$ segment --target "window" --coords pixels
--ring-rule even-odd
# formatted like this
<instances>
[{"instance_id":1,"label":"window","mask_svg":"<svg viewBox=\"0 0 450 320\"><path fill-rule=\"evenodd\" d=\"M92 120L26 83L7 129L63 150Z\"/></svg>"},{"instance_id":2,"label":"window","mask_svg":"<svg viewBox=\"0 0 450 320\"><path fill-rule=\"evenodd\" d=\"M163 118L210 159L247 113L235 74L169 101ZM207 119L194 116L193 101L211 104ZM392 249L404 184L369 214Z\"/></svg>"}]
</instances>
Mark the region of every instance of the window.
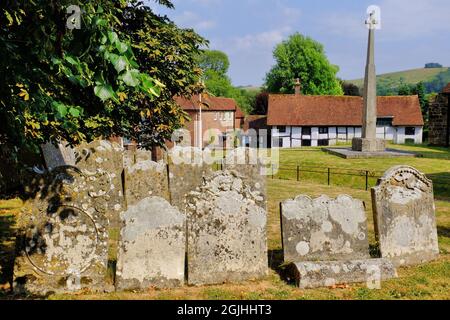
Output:
<instances>
[{"instance_id":1,"label":"window","mask_svg":"<svg viewBox=\"0 0 450 320\"><path fill-rule=\"evenodd\" d=\"M377 118L377 126L383 127L388 126L392 126L393 120L393 118Z\"/></svg>"},{"instance_id":2,"label":"window","mask_svg":"<svg viewBox=\"0 0 450 320\"><path fill-rule=\"evenodd\" d=\"M329 140L327 139L319 139L318 142L318 146L328 146L329 144Z\"/></svg>"},{"instance_id":3,"label":"window","mask_svg":"<svg viewBox=\"0 0 450 320\"><path fill-rule=\"evenodd\" d=\"M302 140L302 146L308 147L311 146L311 140Z\"/></svg>"},{"instance_id":4,"label":"window","mask_svg":"<svg viewBox=\"0 0 450 320\"><path fill-rule=\"evenodd\" d=\"M347 134L347 128L345 127L338 127L338 134Z\"/></svg>"},{"instance_id":5,"label":"window","mask_svg":"<svg viewBox=\"0 0 450 320\"><path fill-rule=\"evenodd\" d=\"M329 128L327 127L319 127L319 134L328 134L328 132Z\"/></svg>"},{"instance_id":6,"label":"window","mask_svg":"<svg viewBox=\"0 0 450 320\"><path fill-rule=\"evenodd\" d=\"M405 130L405 135L410 135L408 136L415 135L415 127L406 127Z\"/></svg>"},{"instance_id":7,"label":"window","mask_svg":"<svg viewBox=\"0 0 450 320\"><path fill-rule=\"evenodd\" d=\"M302 135L311 135L311 127L302 127Z\"/></svg>"},{"instance_id":8,"label":"window","mask_svg":"<svg viewBox=\"0 0 450 320\"><path fill-rule=\"evenodd\" d=\"M286 133L286 126L277 126L277 128L280 134L281 133Z\"/></svg>"}]
</instances>

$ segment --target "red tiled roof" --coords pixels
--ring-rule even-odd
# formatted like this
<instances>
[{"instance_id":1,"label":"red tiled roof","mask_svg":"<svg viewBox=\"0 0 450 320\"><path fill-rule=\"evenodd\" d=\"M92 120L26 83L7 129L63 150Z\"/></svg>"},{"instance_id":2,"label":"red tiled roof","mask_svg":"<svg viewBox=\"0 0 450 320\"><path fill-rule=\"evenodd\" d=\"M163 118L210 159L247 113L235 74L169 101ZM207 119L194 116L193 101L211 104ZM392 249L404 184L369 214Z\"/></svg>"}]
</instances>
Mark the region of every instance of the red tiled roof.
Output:
<instances>
[{"instance_id":1,"label":"red tiled roof","mask_svg":"<svg viewBox=\"0 0 450 320\"><path fill-rule=\"evenodd\" d=\"M268 125L272 126L276 125L299 126L362 126L363 98L359 97L343 96L317 96L295 95L276 95L269 95ZM418 96L396 96L394 97L378 97L378 103L377 107L378 117L393 117L393 126L411 125L423 126L424 123L419 101Z\"/></svg>"},{"instance_id":2,"label":"red tiled roof","mask_svg":"<svg viewBox=\"0 0 450 320\"><path fill-rule=\"evenodd\" d=\"M267 116L265 115L249 115L247 116L246 116L244 121L243 130L248 131L246 130L253 129L257 130L262 129L268 129L267 122Z\"/></svg>"},{"instance_id":3,"label":"red tiled roof","mask_svg":"<svg viewBox=\"0 0 450 320\"><path fill-rule=\"evenodd\" d=\"M442 92L448 94L450 94L450 84L449 82L445 88L444 88Z\"/></svg>"},{"instance_id":4,"label":"red tiled roof","mask_svg":"<svg viewBox=\"0 0 450 320\"><path fill-rule=\"evenodd\" d=\"M236 116L238 113L238 108L235 100L230 98L216 97L209 96L208 98L203 97L203 102L208 106L202 106L202 111L236 111ZM199 96L194 96L190 98L178 97L174 98L176 102L180 105L182 109L186 111L191 110L199 110Z\"/></svg>"}]
</instances>

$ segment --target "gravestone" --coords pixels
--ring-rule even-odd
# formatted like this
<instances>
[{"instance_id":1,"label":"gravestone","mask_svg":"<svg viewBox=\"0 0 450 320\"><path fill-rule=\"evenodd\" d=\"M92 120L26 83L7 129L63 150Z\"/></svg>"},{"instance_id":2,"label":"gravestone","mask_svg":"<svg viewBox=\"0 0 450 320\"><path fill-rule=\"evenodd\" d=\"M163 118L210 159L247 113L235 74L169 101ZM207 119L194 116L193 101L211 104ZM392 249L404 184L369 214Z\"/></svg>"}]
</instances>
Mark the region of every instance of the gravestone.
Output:
<instances>
[{"instance_id":1,"label":"gravestone","mask_svg":"<svg viewBox=\"0 0 450 320\"><path fill-rule=\"evenodd\" d=\"M158 197L148 197L128 207L128 211L122 212L121 217L124 224L121 231L116 276L116 290L134 290L147 289L151 287L165 288L179 286L184 283L186 233L185 224L185 216L169 204L165 199Z\"/></svg>"},{"instance_id":2,"label":"gravestone","mask_svg":"<svg viewBox=\"0 0 450 320\"><path fill-rule=\"evenodd\" d=\"M150 160L139 162L131 167L125 168L124 174L126 201L128 206L135 204L142 200L152 196L156 196L161 197L169 201L170 197L168 185L168 178L167 165L162 162L154 162Z\"/></svg>"},{"instance_id":3,"label":"gravestone","mask_svg":"<svg viewBox=\"0 0 450 320\"><path fill-rule=\"evenodd\" d=\"M260 191L244 183L238 173L230 171L220 171L204 177L201 187L189 194L187 203L188 243L187 255L188 263L188 283L192 285L213 284L228 282L235 282L267 276L268 266L266 227L267 218L266 209L256 204L263 198Z\"/></svg>"},{"instance_id":4,"label":"gravestone","mask_svg":"<svg viewBox=\"0 0 450 320\"><path fill-rule=\"evenodd\" d=\"M266 171L261 161L258 156L258 149L240 147L232 150L225 159L224 164L224 169L239 172L245 184L249 184L259 190L261 190L262 200L256 202L261 206L265 208L267 199L266 196Z\"/></svg>"},{"instance_id":5,"label":"gravestone","mask_svg":"<svg viewBox=\"0 0 450 320\"><path fill-rule=\"evenodd\" d=\"M388 170L378 182L377 186L372 189L372 199L374 211L375 230L377 238L380 244L381 257L389 258L397 265L413 265L433 260L437 258L439 254L437 231L436 227L435 208L432 182L416 169L408 166L397 166Z\"/></svg>"},{"instance_id":6,"label":"gravestone","mask_svg":"<svg viewBox=\"0 0 450 320\"><path fill-rule=\"evenodd\" d=\"M106 216L108 205L103 188L110 180L104 175L95 175L87 176L75 167L60 167L55 169L50 173L39 175L26 188L27 194L30 198L18 220L19 229L17 239L14 275L14 291L20 293L44 295L51 292L62 292L75 291L86 288L95 291L111 290L106 281L108 257L108 220Z\"/></svg>"},{"instance_id":7,"label":"gravestone","mask_svg":"<svg viewBox=\"0 0 450 320\"><path fill-rule=\"evenodd\" d=\"M373 286L372 289L378 289L381 281L398 277L395 268L390 260L386 259L366 259L362 260L333 261L303 262L297 262L290 265L290 273L292 274L296 284L299 288L304 289L322 287L329 287L351 283L360 283L365 282L369 285Z\"/></svg>"},{"instance_id":8,"label":"gravestone","mask_svg":"<svg viewBox=\"0 0 450 320\"><path fill-rule=\"evenodd\" d=\"M294 199L282 202L280 207L281 211L282 237L285 262L325 260L344 260L369 258L369 247L367 233L367 219L362 202L347 195L341 195L334 199L324 196L314 199L304 195L300 195Z\"/></svg>"},{"instance_id":9,"label":"gravestone","mask_svg":"<svg viewBox=\"0 0 450 320\"><path fill-rule=\"evenodd\" d=\"M124 150L119 144L105 140L96 140L89 143L83 143L76 147L72 148L61 143L56 146L49 144L42 145L42 150L47 167L50 170L63 166L75 166L88 176L99 175L104 175L108 176L109 181L107 186L105 185L102 191L107 193L105 199L107 202L107 217L110 221L112 227L117 227L119 222L119 214L124 205L124 199L122 182L123 160L123 156Z\"/></svg>"},{"instance_id":10,"label":"gravestone","mask_svg":"<svg viewBox=\"0 0 450 320\"><path fill-rule=\"evenodd\" d=\"M201 148L177 146L170 150L168 154L169 170L169 187L171 204L177 207L184 212L186 207L187 195L201 185L203 180L203 176L208 175L212 172L212 166L203 161L203 153Z\"/></svg>"}]
</instances>

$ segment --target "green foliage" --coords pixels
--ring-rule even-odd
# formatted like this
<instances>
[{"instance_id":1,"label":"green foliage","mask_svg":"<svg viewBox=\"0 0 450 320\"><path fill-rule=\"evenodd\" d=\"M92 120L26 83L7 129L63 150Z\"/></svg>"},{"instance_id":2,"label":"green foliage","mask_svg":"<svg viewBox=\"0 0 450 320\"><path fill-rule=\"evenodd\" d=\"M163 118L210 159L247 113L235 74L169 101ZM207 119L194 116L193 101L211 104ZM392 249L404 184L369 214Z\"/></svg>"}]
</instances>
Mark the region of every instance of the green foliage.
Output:
<instances>
[{"instance_id":1,"label":"green foliage","mask_svg":"<svg viewBox=\"0 0 450 320\"><path fill-rule=\"evenodd\" d=\"M58 1L37 0L31 1L13 1L7 0L0 3L0 72L3 78L0 84L0 144L10 146L10 150L25 149L38 150L39 145L47 141L55 142L63 140L72 145L102 137L117 135L133 139L147 141L147 145L162 144L174 128L181 126L186 116L173 105L172 96L179 93L191 93L195 91L200 72L195 59L204 40L192 31L182 30L166 18L158 16L139 1L130 0ZM78 5L82 10L82 28L71 30L65 27L68 16L65 9L70 5ZM172 7L171 1L157 0L160 4Z\"/></svg>"},{"instance_id":2,"label":"green foliage","mask_svg":"<svg viewBox=\"0 0 450 320\"><path fill-rule=\"evenodd\" d=\"M203 71L203 77L205 81L206 88L209 93L215 96L232 98L235 99L238 105L244 113L248 114L252 113L257 92L256 92L234 87L230 79L227 74L229 66L229 60L227 55L223 52L215 50L216 51L204 50L198 59L199 64Z\"/></svg>"},{"instance_id":3,"label":"green foliage","mask_svg":"<svg viewBox=\"0 0 450 320\"><path fill-rule=\"evenodd\" d=\"M302 93L313 95L342 95L343 93L341 86L336 76L339 69L337 66L331 65L326 56L323 46L315 40L297 33L295 33L287 40L276 46L274 52L274 56L276 63L266 76L266 86L269 92L274 93L294 93L294 82L296 78L300 78L302 83Z\"/></svg>"},{"instance_id":4,"label":"green foliage","mask_svg":"<svg viewBox=\"0 0 450 320\"><path fill-rule=\"evenodd\" d=\"M202 70L208 70L212 71L224 77L227 73L230 65L228 56L224 52L216 50L205 50L199 58L199 64ZM206 79L209 75L205 75Z\"/></svg>"}]
</instances>

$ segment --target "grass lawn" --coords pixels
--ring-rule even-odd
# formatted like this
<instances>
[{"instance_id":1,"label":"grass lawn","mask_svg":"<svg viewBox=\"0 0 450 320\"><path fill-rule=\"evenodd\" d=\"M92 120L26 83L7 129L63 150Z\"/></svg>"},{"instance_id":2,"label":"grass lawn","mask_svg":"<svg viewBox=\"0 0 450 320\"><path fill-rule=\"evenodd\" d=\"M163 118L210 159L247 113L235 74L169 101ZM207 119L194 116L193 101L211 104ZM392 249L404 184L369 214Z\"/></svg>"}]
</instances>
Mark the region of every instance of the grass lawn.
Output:
<instances>
[{"instance_id":1,"label":"grass lawn","mask_svg":"<svg viewBox=\"0 0 450 320\"><path fill-rule=\"evenodd\" d=\"M307 194L313 196L324 194L335 197L339 194L347 194L365 201L369 223L369 241L374 244L373 222L371 210L370 192L352 187L352 185L342 186L349 182L337 180L337 185L327 186L320 182L318 177L313 176L309 179L303 178L301 182L286 180L268 179L268 235L269 257L271 264L269 276L264 279L236 284L228 284L199 287L184 287L176 289L164 290L149 289L148 291L139 293L129 292L119 292L100 294L85 292L69 295L50 295L47 299L450 299L450 194L442 194L437 197L436 210L441 256L437 261L420 266L398 269L399 278L383 282L381 290L368 290L365 285L351 285L347 287L334 289L329 288L301 290L283 281L278 274L282 261L279 213L279 202L300 194ZM344 160L311 148L305 151L293 150L282 150L281 159L283 165L300 162L314 165L339 167L344 166L348 168L384 170L393 165L402 164L412 165L427 173L450 174L450 152L446 149L419 147L398 147L404 149L424 152L424 158L411 159L363 160ZM18 200L0 201L0 264L9 272L11 268L8 263L12 262L7 253L11 250L13 242L11 229L14 216L23 204ZM2 287L7 288L5 277L0 277L0 297ZM114 230L111 234L111 241L115 240L119 234ZM115 252L112 250L109 257L114 260ZM7 292L3 290L3 297L8 298Z\"/></svg>"},{"instance_id":2,"label":"grass lawn","mask_svg":"<svg viewBox=\"0 0 450 320\"><path fill-rule=\"evenodd\" d=\"M365 171L369 170L369 187L376 185L378 179L387 169L400 164L409 165L414 167L428 176L434 183L435 195L437 199L445 199L450 201L450 152L448 148L421 146L389 145L389 148L414 152L421 156L414 158L359 159L343 159L323 151L322 148L315 147L296 149L280 149L280 169L278 174L274 177L284 179L297 180L297 166L300 166L300 180L304 180L323 184L327 184L327 169L330 168L332 185L346 186L361 189L365 189Z\"/></svg>"}]
</instances>

